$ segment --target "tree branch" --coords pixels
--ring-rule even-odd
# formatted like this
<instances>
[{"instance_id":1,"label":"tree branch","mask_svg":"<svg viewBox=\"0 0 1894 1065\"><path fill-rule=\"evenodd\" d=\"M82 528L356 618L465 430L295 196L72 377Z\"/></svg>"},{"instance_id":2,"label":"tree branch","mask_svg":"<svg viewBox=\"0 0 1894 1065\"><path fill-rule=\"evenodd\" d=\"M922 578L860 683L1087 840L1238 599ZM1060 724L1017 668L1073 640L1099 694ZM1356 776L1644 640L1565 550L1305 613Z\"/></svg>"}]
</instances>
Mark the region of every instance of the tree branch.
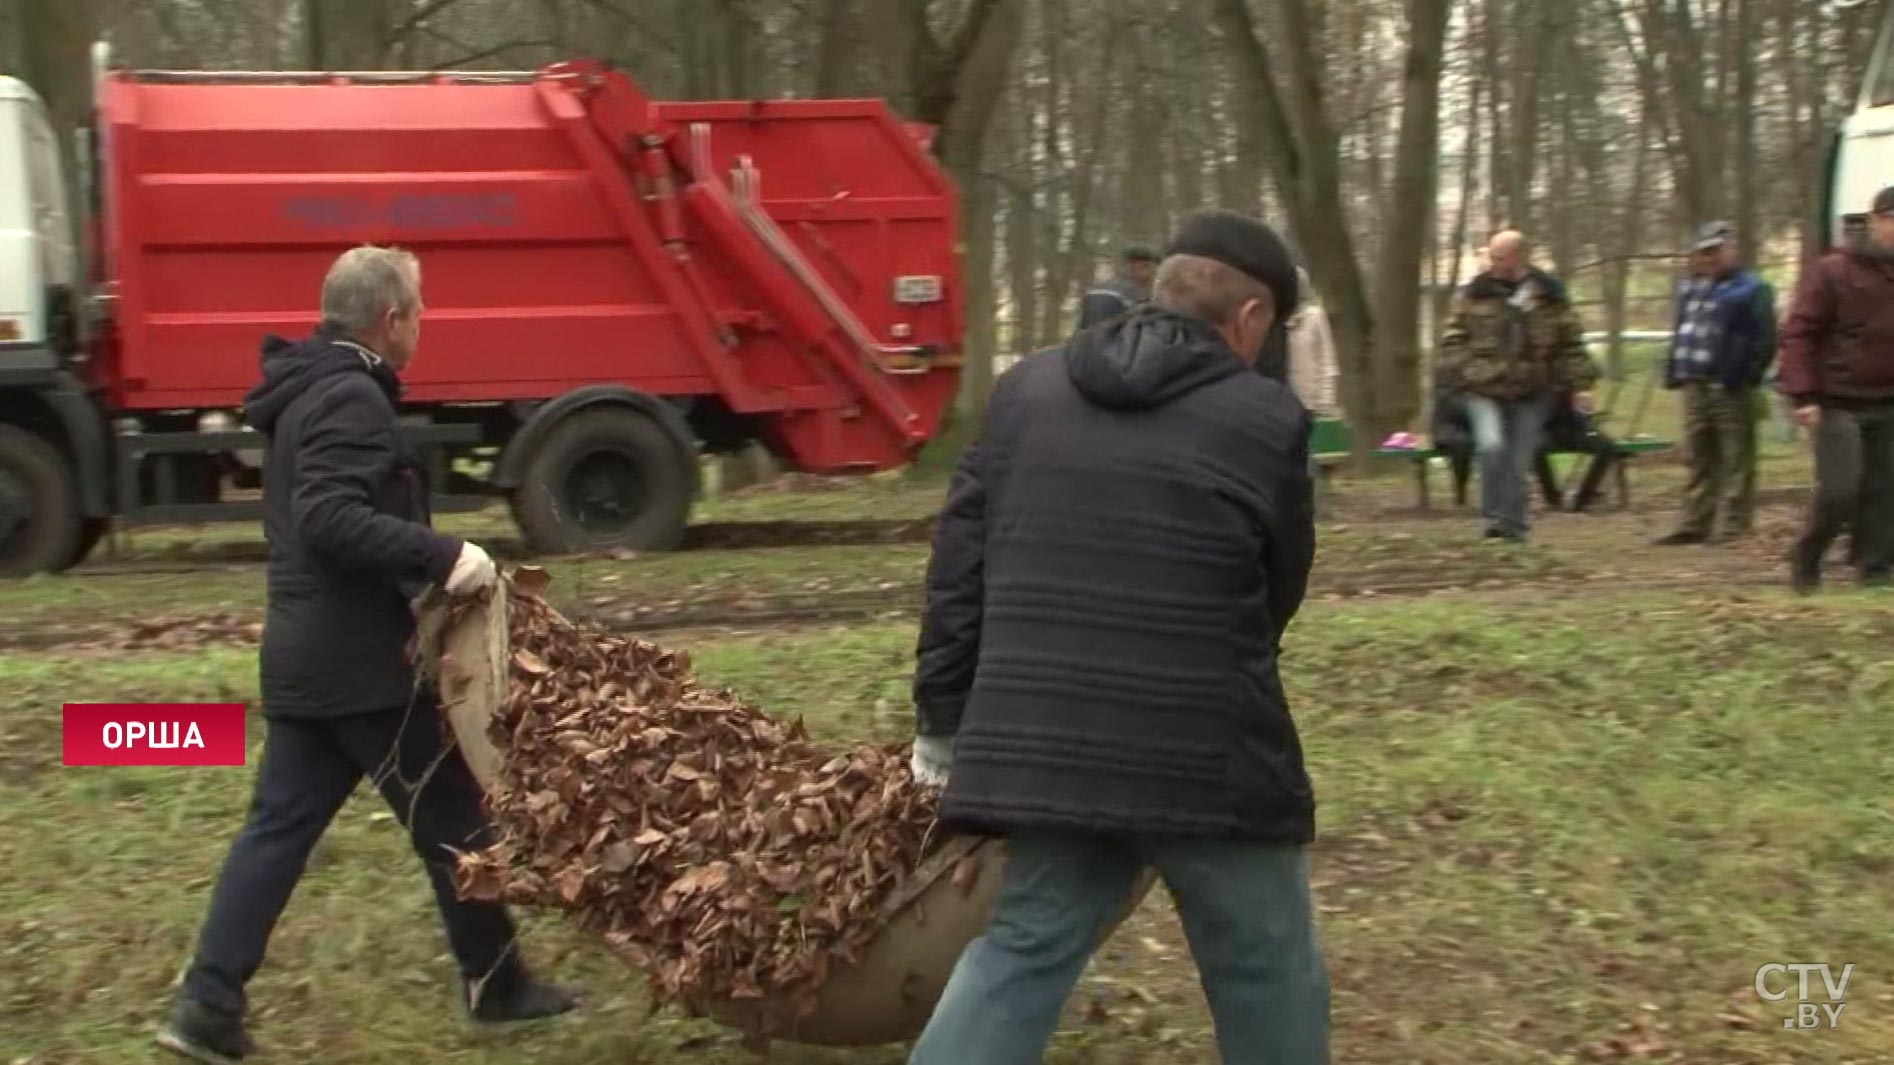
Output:
<instances>
[{"instance_id":1,"label":"tree branch","mask_svg":"<svg viewBox=\"0 0 1894 1065\"><path fill-rule=\"evenodd\" d=\"M416 9L400 24L391 32L388 39L390 44L401 39L420 27L422 23L444 10L460 2L460 0L428 0Z\"/></svg>"}]
</instances>

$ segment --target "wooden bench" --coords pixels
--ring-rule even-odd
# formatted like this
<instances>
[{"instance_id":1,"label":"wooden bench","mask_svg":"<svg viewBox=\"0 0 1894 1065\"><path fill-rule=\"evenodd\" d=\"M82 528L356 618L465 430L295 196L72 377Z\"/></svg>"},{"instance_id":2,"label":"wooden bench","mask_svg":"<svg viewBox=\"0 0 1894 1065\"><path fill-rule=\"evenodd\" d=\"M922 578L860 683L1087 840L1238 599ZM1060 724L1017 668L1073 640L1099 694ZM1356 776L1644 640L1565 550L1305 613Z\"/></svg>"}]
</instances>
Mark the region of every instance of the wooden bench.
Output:
<instances>
[{"instance_id":1,"label":"wooden bench","mask_svg":"<svg viewBox=\"0 0 1894 1065\"><path fill-rule=\"evenodd\" d=\"M1671 450L1675 446L1673 441L1647 437L1613 441L1612 452L1616 458L1614 476L1621 508L1630 505L1629 461L1639 455ZM1449 452L1435 448L1376 448L1375 456L1409 461L1414 472L1420 509L1431 509L1430 474L1434 458L1451 459ZM1573 455L1590 456L1591 451L1549 451L1553 455ZM1464 486L1459 485L1455 504L1465 506Z\"/></svg>"}]
</instances>

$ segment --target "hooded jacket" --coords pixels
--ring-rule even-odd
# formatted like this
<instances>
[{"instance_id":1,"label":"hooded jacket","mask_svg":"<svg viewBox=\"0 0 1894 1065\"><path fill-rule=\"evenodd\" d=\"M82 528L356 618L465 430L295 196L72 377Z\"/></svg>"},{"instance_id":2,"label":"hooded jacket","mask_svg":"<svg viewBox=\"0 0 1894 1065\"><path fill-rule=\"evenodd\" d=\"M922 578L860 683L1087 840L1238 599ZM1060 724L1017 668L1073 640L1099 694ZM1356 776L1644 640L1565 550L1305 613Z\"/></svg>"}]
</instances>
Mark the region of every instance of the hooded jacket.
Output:
<instances>
[{"instance_id":1,"label":"hooded jacket","mask_svg":"<svg viewBox=\"0 0 1894 1065\"><path fill-rule=\"evenodd\" d=\"M1585 348L1582 329L1562 283L1539 269L1533 269L1516 285L1483 272L1456 294L1438 349L1437 362L1447 386L1461 393L1499 400L1519 400L1544 395L1587 391L1596 380L1597 370Z\"/></svg>"},{"instance_id":2,"label":"hooded jacket","mask_svg":"<svg viewBox=\"0 0 1894 1065\"><path fill-rule=\"evenodd\" d=\"M1806 272L1781 330L1779 388L1798 402L1854 406L1894 402L1894 254L1861 247L1832 253Z\"/></svg>"},{"instance_id":3,"label":"hooded jacket","mask_svg":"<svg viewBox=\"0 0 1894 1065\"><path fill-rule=\"evenodd\" d=\"M1127 276L1119 275L1097 284L1087 290L1081 301L1077 329L1081 331L1113 318L1129 313L1146 304L1150 297L1149 291Z\"/></svg>"},{"instance_id":4,"label":"hooded jacket","mask_svg":"<svg viewBox=\"0 0 1894 1065\"><path fill-rule=\"evenodd\" d=\"M1307 414L1285 385L1251 371L1210 326L1154 307L1077 335L1066 346L1025 358L998 382L980 438L962 457L934 541L914 688L920 735L956 737L954 768L943 799L943 818L964 829L1001 833L1024 829L1253 838L1302 843L1313 836L1313 797L1276 665L1282 633L1302 602L1313 554Z\"/></svg>"},{"instance_id":5,"label":"hooded jacket","mask_svg":"<svg viewBox=\"0 0 1894 1065\"><path fill-rule=\"evenodd\" d=\"M270 717L329 718L406 706L415 696L415 677L407 648L415 627L409 599L428 583L446 580L462 544L428 529L428 490L421 467L398 433L394 407L400 385L393 371L371 353L327 330L300 344L269 336L262 346L263 380L245 397L245 417L268 441L264 471L265 532L269 543L268 604L260 661L263 710Z\"/></svg>"}]
</instances>

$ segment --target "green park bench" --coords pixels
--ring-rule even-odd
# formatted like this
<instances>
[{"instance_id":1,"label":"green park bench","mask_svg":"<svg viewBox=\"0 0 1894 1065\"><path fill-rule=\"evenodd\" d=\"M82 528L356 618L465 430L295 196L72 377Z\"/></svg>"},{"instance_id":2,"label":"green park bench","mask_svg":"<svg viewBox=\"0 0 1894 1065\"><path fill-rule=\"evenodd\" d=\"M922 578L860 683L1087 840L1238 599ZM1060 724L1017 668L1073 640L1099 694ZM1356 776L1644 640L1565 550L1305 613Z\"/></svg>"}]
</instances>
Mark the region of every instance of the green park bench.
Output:
<instances>
[{"instance_id":1,"label":"green park bench","mask_svg":"<svg viewBox=\"0 0 1894 1065\"><path fill-rule=\"evenodd\" d=\"M1631 459L1639 455L1671 450L1675 445L1672 441L1648 437L1639 437L1613 441L1613 454L1617 457L1612 473L1621 508L1630 505L1630 483L1628 468ZM1414 474L1419 505L1423 509L1431 509L1431 475L1435 459L1450 460L1450 454L1444 450L1430 447L1409 449L1395 448L1376 448L1374 455L1409 462ZM1590 456L1591 452L1554 450L1548 454ZM1456 505L1465 505L1464 491L1456 491Z\"/></svg>"},{"instance_id":2,"label":"green park bench","mask_svg":"<svg viewBox=\"0 0 1894 1065\"><path fill-rule=\"evenodd\" d=\"M1612 474L1621 508L1630 506L1629 464L1639 455L1671 451L1676 442L1637 432L1652 396L1653 390L1662 375L1655 364L1643 374L1644 385L1626 431L1621 438L1614 436L1612 452L1615 457ZM1450 460L1450 453L1436 448L1376 448L1375 455L1409 462L1414 474L1419 505L1423 510L1431 507L1430 474L1436 459ZM1609 436L1609 411L1617 403L1625 381L1614 382L1603 405L1593 415L1593 423ZM1632 332L1619 334L1626 341L1669 341L1669 332ZM1609 333L1595 332L1584 335L1587 345L1594 346L1609 340ZM1465 506L1464 483L1456 486L1456 505ZM1549 455L1591 455L1584 451L1552 450Z\"/></svg>"}]
</instances>

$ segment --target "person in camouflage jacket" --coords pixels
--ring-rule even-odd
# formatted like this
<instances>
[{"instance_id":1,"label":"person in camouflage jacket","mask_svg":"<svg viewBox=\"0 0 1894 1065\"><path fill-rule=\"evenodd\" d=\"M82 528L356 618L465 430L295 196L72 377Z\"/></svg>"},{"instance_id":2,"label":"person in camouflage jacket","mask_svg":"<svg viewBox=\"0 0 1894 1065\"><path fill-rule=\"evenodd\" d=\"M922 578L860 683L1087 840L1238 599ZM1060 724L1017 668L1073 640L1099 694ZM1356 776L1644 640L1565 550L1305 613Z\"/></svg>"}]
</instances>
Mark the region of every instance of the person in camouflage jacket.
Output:
<instances>
[{"instance_id":1,"label":"person in camouflage jacket","mask_svg":"<svg viewBox=\"0 0 1894 1065\"><path fill-rule=\"evenodd\" d=\"M1529 531L1527 478L1549 414L1561 397L1569 396L1576 410L1589 414L1596 369L1584 347L1582 330L1562 282L1529 264L1523 235L1514 230L1496 234L1489 247L1489 268L1457 293L1438 348L1438 369L1444 384L1458 394L1467 407L1480 467L1482 514L1487 538L1523 542Z\"/></svg>"}]
</instances>

